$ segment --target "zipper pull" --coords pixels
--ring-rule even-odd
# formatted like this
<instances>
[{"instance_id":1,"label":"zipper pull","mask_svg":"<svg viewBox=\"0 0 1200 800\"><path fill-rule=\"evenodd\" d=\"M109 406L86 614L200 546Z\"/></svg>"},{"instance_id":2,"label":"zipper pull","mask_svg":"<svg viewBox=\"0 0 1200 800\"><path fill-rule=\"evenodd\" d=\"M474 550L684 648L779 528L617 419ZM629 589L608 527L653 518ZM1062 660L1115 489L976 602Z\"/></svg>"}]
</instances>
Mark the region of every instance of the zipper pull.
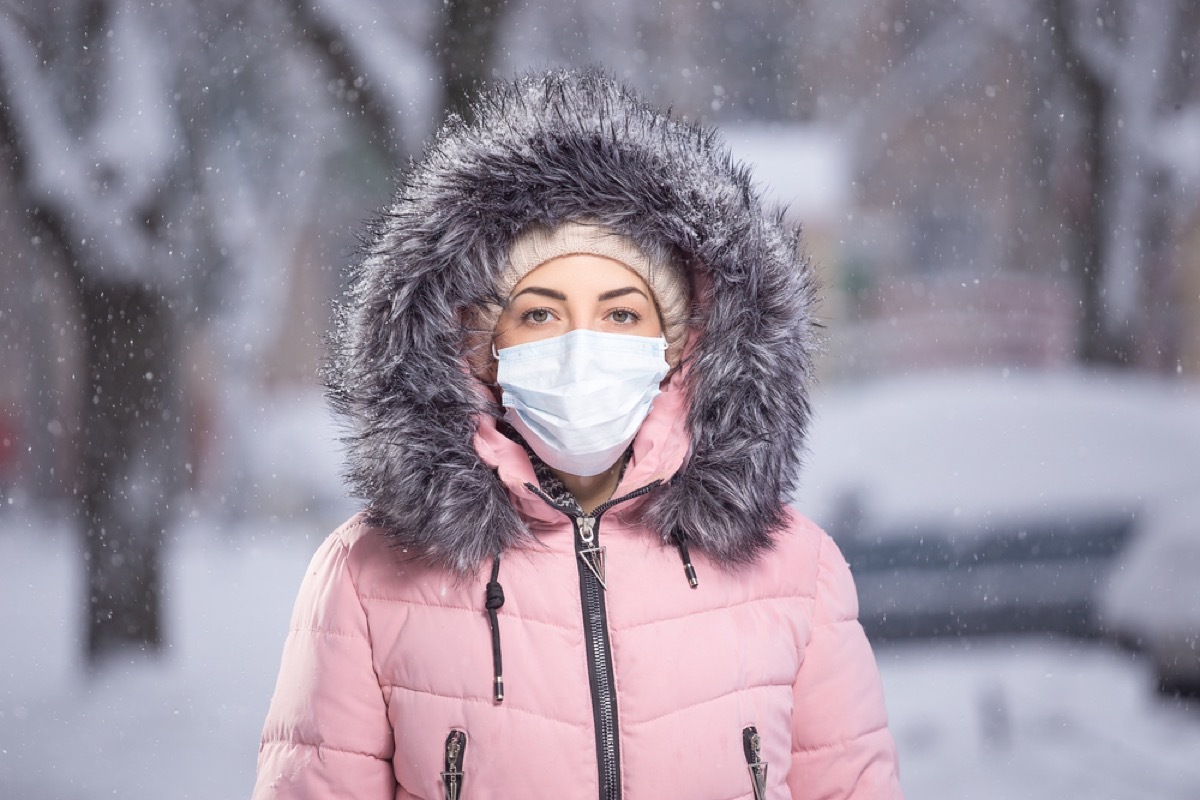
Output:
<instances>
[{"instance_id":1,"label":"zipper pull","mask_svg":"<svg viewBox=\"0 0 1200 800\"><path fill-rule=\"evenodd\" d=\"M744 752L752 782L754 800L765 800L768 763L761 760L761 738L755 726L749 726L743 730L743 742Z\"/></svg>"},{"instance_id":2,"label":"zipper pull","mask_svg":"<svg viewBox=\"0 0 1200 800\"><path fill-rule=\"evenodd\" d=\"M446 800L460 800L462 786L464 777L463 766L466 744L466 733L457 729L452 729L446 739L444 769L440 774L444 784Z\"/></svg>"},{"instance_id":3,"label":"zipper pull","mask_svg":"<svg viewBox=\"0 0 1200 800\"><path fill-rule=\"evenodd\" d=\"M594 575L602 588L606 589L605 547L595 547L595 533L596 517L586 515L576 518L576 525L580 542L577 552L579 557Z\"/></svg>"},{"instance_id":4,"label":"zipper pull","mask_svg":"<svg viewBox=\"0 0 1200 800\"><path fill-rule=\"evenodd\" d=\"M589 546L593 544L594 540L595 518L587 515L578 517L578 527L581 541L585 544Z\"/></svg>"}]
</instances>

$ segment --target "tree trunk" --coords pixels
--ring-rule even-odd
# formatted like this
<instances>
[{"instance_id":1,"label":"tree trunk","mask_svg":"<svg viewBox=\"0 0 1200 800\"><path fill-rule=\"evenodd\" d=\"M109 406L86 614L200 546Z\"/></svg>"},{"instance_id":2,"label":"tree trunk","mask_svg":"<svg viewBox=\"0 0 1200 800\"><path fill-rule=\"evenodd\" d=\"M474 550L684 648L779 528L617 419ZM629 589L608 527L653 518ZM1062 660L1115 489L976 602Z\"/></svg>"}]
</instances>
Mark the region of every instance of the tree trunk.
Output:
<instances>
[{"instance_id":1,"label":"tree trunk","mask_svg":"<svg viewBox=\"0 0 1200 800\"><path fill-rule=\"evenodd\" d=\"M1128 365L1132 362L1132 342L1127 339L1128 330L1114 331L1108 323L1103 290L1108 238L1105 234L1106 225L1115 224L1112 215L1115 205L1111 180L1106 129L1111 101L1109 93L1094 79L1082 76L1077 72L1072 76L1075 90L1081 106L1084 130L1082 134L1082 159L1088 185L1088 199L1076 220L1072 250L1082 297L1081 334L1081 356L1085 363Z\"/></svg>"},{"instance_id":2,"label":"tree trunk","mask_svg":"<svg viewBox=\"0 0 1200 800\"><path fill-rule=\"evenodd\" d=\"M82 402L79 495L87 582L86 615L88 663L94 665L113 650L131 647L144 651L157 651L163 643L161 562L178 477L179 407L175 369L177 336L167 300L138 285L82 286L79 295L86 340L84 344L85 377Z\"/></svg>"},{"instance_id":3,"label":"tree trunk","mask_svg":"<svg viewBox=\"0 0 1200 800\"><path fill-rule=\"evenodd\" d=\"M455 113L469 120L471 99L481 84L491 77L490 72L493 65L496 43L502 19L508 8L508 0L445 0L444 21L441 40L435 49L442 72L444 92L443 106L446 113Z\"/></svg>"},{"instance_id":4,"label":"tree trunk","mask_svg":"<svg viewBox=\"0 0 1200 800\"><path fill-rule=\"evenodd\" d=\"M1107 240L1105 226L1112 223L1110 216L1113 210L1112 177L1109 162L1111 158L1107 130L1112 101L1111 92L1087 67L1073 38L1076 10L1070 0L1053 0L1050 4L1055 49L1080 115L1079 158L1087 193L1066 213L1069 223L1067 253L1079 286L1081 303L1080 328L1081 359L1086 363L1131 365L1133 349L1128 330L1113 332L1107 323L1103 288Z\"/></svg>"}]
</instances>

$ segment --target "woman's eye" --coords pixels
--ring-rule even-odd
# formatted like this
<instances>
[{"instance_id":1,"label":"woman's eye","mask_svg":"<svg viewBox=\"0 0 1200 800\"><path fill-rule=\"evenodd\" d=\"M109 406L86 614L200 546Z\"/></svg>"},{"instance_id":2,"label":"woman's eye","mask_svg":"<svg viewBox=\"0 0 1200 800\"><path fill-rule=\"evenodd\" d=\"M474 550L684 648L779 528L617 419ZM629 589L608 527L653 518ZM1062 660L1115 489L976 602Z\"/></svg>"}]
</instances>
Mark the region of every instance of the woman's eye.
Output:
<instances>
[{"instance_id":1,"label":"woman's eye","mask_svg":"<svg viewBox=\"0 0 1200 800\"><path fill-rule=\"evenodd\" d=\"M551 315L547 309L543 308L536 308L528 310L521 317L526 321L536 324L542 324L550 321Z\"/></svg>"},{"instance_id":2,"label":"woman's eye","mask_svg":"<svg viewBox=\"0 0 1200 800\"><path fill-rule=\"evenodd\" d=\"M616 309L609 313L610 318L614 323L621 324L633 324L639 321L640 317L633 311L626 309Z\"/></svg>"}]
</instances>

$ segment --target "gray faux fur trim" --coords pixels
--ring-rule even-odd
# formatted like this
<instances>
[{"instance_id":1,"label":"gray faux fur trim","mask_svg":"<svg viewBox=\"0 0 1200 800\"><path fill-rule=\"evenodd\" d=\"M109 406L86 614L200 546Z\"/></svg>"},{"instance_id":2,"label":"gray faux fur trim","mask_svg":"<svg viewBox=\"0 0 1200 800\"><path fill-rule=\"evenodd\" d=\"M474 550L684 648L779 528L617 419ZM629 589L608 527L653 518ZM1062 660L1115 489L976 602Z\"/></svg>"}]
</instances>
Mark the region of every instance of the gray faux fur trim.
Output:
<instances>
[{"instance_id":1,"label":"gray faux fur trim","mask_svg":"<svg viewBox=\"0 0 1200 800\"><path fill-rule=\"evenodd\" d=\"M528 75L485 93L477 103L475 123L450 120L404 178L392 205L374 226L334 335L334 353L325 375L332 404L350 423L348 477L373 519L413 556L465 575L492 556L531 537L496 474L482 463L473 446L474 418L499 411L478 395L464 369L471 307L498 302L493 287L515 235L530 223L592 218L646 245L670 244L691 271L698 294L692 335L698 338L690 366L691 457L671 482L646 500L643 519L668 543L682 537L720 564L753 562L785 523L784 503L795 484L810 412L806 387L812 376L815 289L812 272L800 250L799 229L784 223L782 209L765 207L745 167L735 162L714 133L653 109L601 72Z\"/></svg>"}]
</instances>

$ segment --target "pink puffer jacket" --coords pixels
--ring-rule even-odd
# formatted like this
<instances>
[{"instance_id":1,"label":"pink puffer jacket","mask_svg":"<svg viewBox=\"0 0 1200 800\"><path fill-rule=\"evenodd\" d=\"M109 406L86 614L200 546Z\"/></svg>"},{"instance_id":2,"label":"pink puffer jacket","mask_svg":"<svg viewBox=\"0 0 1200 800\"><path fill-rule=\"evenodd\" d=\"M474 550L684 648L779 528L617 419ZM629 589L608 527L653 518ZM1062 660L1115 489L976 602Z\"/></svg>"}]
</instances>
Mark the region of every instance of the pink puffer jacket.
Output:
<instances>
[{"instance_id":1,"label":"pink puffer jacket","mask_svg":"<svg viewBox=\"0 0 1200 800\"><path fill-rule=\"evenodd\" d=\"M356 517L330 536L314 558L297 601L276 691L265 727L255 798L454 798L446 778L448 744L459 743L457 798L597 798L602 768L593 698L597 688L581 593L582 576L573 521L527 487L534 480L525 450L484 423L476 442L485 460L497 468L535 532L540 546L504 555L499 576L506 596L497 616L502 639L504 700L495 701L484 573L465 583L446 571L407 563L382 532ZM712 564L700 553L693 559L699 585L690 588L677 552L630 518L638 502L637 497L603 512L593 530L606 551L603 599L616 720L614 798L754 799L751 763L764 763L766 799L900 798L895 754L873 656L858 621L855 590L847 566L833 542L809 521L794 515L775 549L751 566L733 570ZM660 397L643 427L617 498L675 471L686 450L682 393L675 387Z\"/></svg>"},{"instance_id":2,"label":"pink puffer jacket","mask_svg":"<svg viewBox=\"0 0 1200 800\"><path fill-rule=\"evenodd\" d=\"M761 200L748 174L709 132L653 109L602 74L553 72L494 88L475 109L473 122L450 121L406 176L391 207L375 226L339 324L328 380L333 405L348 425L348 475L366 510L331 536L315 557L300 592L263 738L255 798L272 798L504 798L890 800L901 796L874 658L856 618L856 595L848 568L830 538L789 509L810 416L808 390L817 342L814 281L795 226ZM639 431L613 501L583 517L501 424L498 400L469 366L488 354L486 333L474 329L480 308L494 303L498 278L518 231L564 220L592 221L633 239L687 273L692 302L684 355Z\"/></svg>"}]
</instances>

